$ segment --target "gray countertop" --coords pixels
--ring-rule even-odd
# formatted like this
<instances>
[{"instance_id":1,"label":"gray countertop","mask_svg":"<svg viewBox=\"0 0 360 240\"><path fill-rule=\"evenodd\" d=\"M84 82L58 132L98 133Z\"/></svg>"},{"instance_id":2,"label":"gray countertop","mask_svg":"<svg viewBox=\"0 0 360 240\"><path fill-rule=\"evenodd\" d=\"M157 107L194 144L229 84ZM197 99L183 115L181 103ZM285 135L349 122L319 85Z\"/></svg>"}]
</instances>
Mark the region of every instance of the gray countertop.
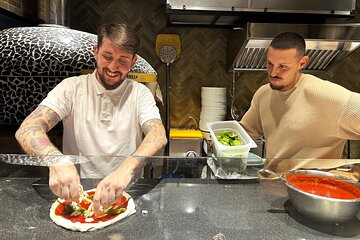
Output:
<instances>
[{"instance_id":1,"label":"gray countertop","mask_svg":"<svg viewBox=\"0 0 360 240\"><path fill-rule=\"evenodd\" d=\"M0 210L1 214L0 223L0 239L148 239L212 239L216 236L225 236L216 239L353 239L360 239L360 224L359 215L350 222L340 225L333 224L325 225L314 222L299 215L288 200L285 186L280 181L236 180L167 179L142 179L131 185L127 191L135 200L137 213L128 218L98 231L83 233L70 231L53 224L49 216L49 210L51 205L56 199L48 187L47 180L40 178L23 178L5 177L0 179ZM83 179L82 183L85 189L94 188L99 181Z\"/></svg>"}]
</instances>

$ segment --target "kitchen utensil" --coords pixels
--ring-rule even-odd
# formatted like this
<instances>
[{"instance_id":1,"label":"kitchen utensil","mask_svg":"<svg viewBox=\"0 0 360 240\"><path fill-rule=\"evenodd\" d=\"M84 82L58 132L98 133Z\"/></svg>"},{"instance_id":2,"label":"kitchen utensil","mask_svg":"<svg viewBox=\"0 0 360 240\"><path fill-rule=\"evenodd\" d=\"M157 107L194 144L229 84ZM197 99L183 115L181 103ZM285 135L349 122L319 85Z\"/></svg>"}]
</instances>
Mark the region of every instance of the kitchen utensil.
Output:
<instances>
[{"instance_id":1,"label":"kitchen utensil","mask_svg":"<svg viewBox=\"0 0 360 240\"><path fill-rule=\"evenodd\" d=\"M235 71L233 71L232 86L232 91L230 95L231 95L231 108L230 112L233 119L234 120L239 120L240 115L238 113L236 106L234 105L235 97Z\"/></svg>"},{"instance_id":2,"label":"kitchen utensil","mask_svg":"<svg viewBox=\"0 0 360 240\"><path fill-rule=\"evenodd\" d=\"M267 159L266 167L258 172L260 178L265 179L277 179L283 174L290 171L302 169L316 169L320 170L322 169L327 170L336 169L340 167L347 167L353 164L360 164L360 159Z\"/></svg>"},{"instance_id":3,"label":"kitchen utensil","mask_svg":"<svg viewBox=\"0 0 360 240\"><path fill-rule=\"evenodd\" d=\"M181 51L180 36L177 34L158 34L156 38L156 54L164 63L169 64L179 58Z\"/></svg>"},{"instance_id":4,"label":"kitchen utensil","mask_svg":"<svg viewBox=\"0 0 360 240\"><path fill-rule=\"evenodd\" d=\"M180 40L180 36L176 34L158 34L156 38L156 54L162 62L166 64L166 99L165 103L166 115L166 125L167 139L169 139L170 125L170 116L169 112L170 104L170 93L169 95L170 89L170 64L174 62L180 55L181 49ZM170 153L169 152L169 143L166 148L166 154Z\"/></svg>"},{"instance_id":5,"label":"kitchen utensil","mask_svg":"<svg viewBox=\"0 0 360 240\"><path fill-rule=\"evenodd\" d=\"M314 181L313 184L318 184L319 180L323 184L329 184L333 181L340 181L346 189L350 189L350 186L354 186L353 190L355 196L360 196L360 183L354 181L342 176L316 170L295 170L297 171L292 171L283 175L282 179L286 184L290 201L298 212L313 220L324 223L342 223L350 220L354 218L358 212L360 207L360 198L350 199L341 199L324 197L303 191L292 184L288 180L290 176L298 175L314 177ZM325 177L327 180L322 181L315 177ZM306 178L307 184L311 178ZM335 187L334 185L330 185L331 187ZM352 185L345 185L350 184Z\"/></svg>"},{"instance_id":6,"label":"kitchen utensil","mask_svg":"<svg viewBox=\"0 0 360 240\"><path fill-rule=\"evenodd\" d=\"M163 46L160 50L160 57L161 61L167 64L168 65L173 62L175 61L176 57L176 51L174 47L170 46Z\"/></svg>"}]
</instances>

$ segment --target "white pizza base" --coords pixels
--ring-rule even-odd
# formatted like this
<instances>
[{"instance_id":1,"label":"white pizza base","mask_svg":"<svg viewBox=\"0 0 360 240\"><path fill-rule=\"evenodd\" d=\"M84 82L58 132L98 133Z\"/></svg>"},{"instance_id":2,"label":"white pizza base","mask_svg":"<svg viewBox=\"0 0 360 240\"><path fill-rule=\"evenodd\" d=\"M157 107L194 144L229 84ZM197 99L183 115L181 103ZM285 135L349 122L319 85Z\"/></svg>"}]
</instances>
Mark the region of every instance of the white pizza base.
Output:
<instances>
[{"instance_id":1,"label":"white pizza base","mask_svg":"<svg viewBox=\"0 0 360 240\"><path fill-rule=\"evenodd\" d=\"M55 214L55 210L60 203L56 200L52 205L50 209L50 217L53 221L56 224L67 229L74 231L86 232L87 231L92 231L103 228L116 222L120 221L125 218L135 213L136 212L134 200L132 198L128 193L124 192L123 191L123 196L124 196L128 199L128 203L126 211L120 214L116 217L110 220L104 222L92 223L88 223L72 222L69 220ZM86 191L95 191L95 189L91 190Z\"/></svg>"}]
</instances>

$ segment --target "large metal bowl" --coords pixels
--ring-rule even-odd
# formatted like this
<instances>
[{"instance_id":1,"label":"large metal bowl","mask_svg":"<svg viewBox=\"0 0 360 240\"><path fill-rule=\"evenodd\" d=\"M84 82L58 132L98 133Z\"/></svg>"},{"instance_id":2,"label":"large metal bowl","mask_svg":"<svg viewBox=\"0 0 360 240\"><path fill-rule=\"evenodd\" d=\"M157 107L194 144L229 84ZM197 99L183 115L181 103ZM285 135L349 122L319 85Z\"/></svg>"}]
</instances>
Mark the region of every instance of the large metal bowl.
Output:
<instances>
[{"instance_id":1,"label":"large metal bowl","mask_svg":"<svg viewBox=\"0 0 360 240\"><path fill-rule=\"evenodd\" d=\"M360 184L348 178L338 175L326 172L314 170L297 170L295 171L291 171L285 174L281 178L285 183L287 187L289 198L296 210L301 214L316 221L326 223L343 223L350 220L354 218L359 211L360 207L360 198L353 199L349 200L345 199L339 199L319 196L314 194L303 191L294 186L289 182L287 180L288 177L293 174L303 174L313 176L323 176L337 179L341 181L347 182L355 185L355 189L360 189Z\"/></svg>"}]
</instances>

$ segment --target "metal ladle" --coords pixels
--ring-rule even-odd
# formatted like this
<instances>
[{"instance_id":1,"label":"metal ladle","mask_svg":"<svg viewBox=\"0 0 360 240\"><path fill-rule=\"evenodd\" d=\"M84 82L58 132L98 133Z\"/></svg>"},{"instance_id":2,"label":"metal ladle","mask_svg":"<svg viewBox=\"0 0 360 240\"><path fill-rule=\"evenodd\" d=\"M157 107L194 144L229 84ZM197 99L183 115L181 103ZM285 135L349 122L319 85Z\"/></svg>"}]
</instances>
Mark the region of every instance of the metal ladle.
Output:
<instances>
[{"instance_id":1,"label":"metal ladle","mask_svg":"<svg viewBox=\"0 0 360 240\"><path fill-rule=\"evenodd\" d=\"M353 164L360 164L360 159L272 159L270 163L265 167L258 172L259 177L265 179L276 179L280 177L285 173L289 171L303 169L331 170L346 166L349 166ZM271 165L276 167L276 173L270 169Z\"/></svg>"}]
</instances>

